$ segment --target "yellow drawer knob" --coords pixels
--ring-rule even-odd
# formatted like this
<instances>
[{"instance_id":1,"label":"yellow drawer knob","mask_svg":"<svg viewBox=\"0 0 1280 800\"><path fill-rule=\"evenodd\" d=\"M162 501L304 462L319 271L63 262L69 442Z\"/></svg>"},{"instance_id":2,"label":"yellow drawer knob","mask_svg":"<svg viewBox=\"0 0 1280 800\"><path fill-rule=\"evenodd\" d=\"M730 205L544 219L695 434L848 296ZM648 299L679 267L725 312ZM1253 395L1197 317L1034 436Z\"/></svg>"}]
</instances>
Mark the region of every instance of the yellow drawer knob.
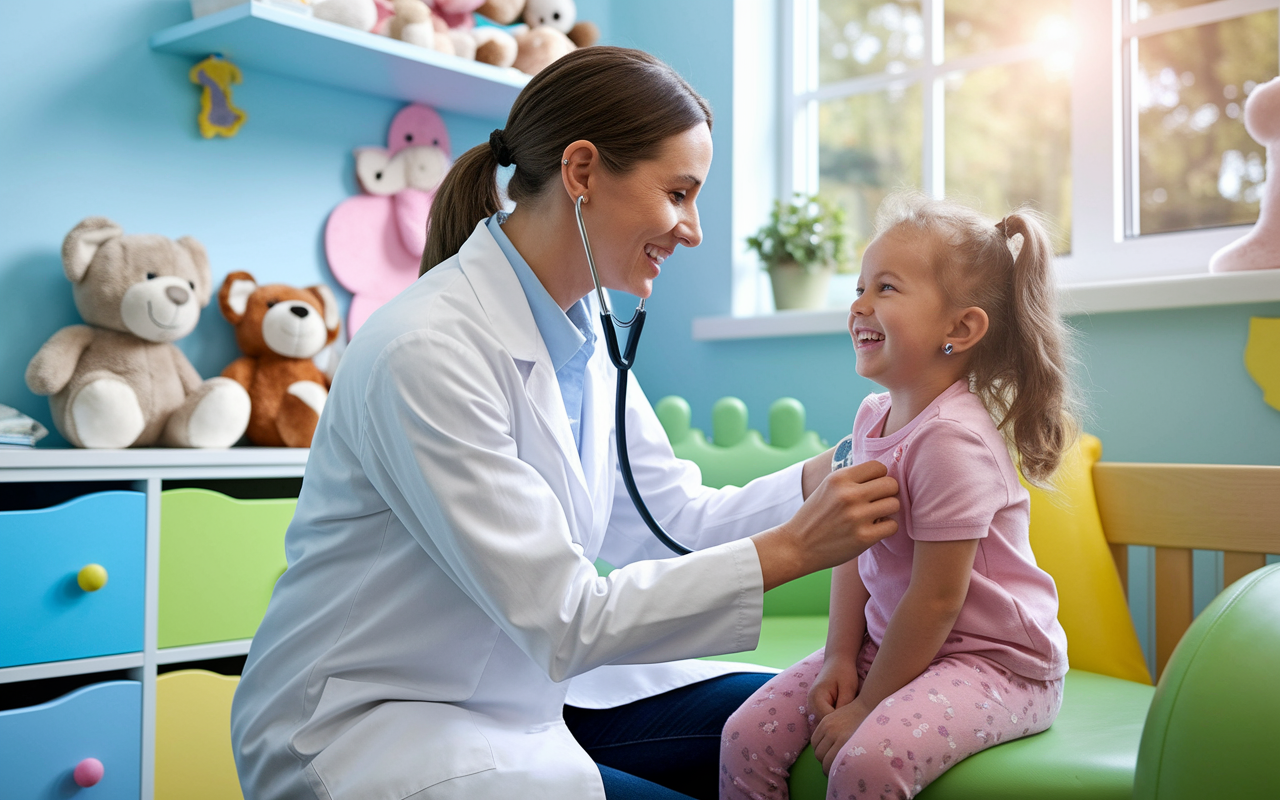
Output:
<instances>
[{"instance_id":1,"label":"yellow drawer knob","mask_svg":"<svg viewBox=\"0 0 1280 800\"><path fill-rule=\"evenodd\" d=\"M108 581L108 572L101 564L88 564L77 573L77 583L84 592L95 592L104 587Z\"/></svg>"}]
</instances>

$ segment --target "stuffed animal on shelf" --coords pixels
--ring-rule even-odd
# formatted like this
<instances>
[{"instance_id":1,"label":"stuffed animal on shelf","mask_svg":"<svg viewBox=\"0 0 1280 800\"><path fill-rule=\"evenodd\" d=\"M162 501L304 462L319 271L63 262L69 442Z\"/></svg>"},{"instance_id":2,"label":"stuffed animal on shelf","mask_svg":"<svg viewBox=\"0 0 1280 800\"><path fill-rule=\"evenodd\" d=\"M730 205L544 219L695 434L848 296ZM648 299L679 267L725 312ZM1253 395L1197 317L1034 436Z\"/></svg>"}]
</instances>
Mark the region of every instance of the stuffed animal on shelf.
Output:
<instances>
[{"instance_id":1,"label":"stuffed animal on shelf","mask_svg":"<svg viewBox=\"0 0 1280 800\"><path fill-rule=\"evenodd\" d=\"M504 28L493 25L478 25L469 31L476 44L475 61L503 68L513 67L518 53L518 44L514 36Z\"/></svg>"},{"instance_id":2,"label":"stuffed animal on shelf","mask_svg":"<svg viewBox=\"0 0 1280 800\"><path fill-rule=\"evenodd\" d=\"M523 21L532 28L544 25L549 26L566 35L576 48L591 46L597 42L600 34L597 26L593 23L577 19L577 10L575 0L527 0L522 15Z\"/></svg>"},{"instance_id":3,"label":"stuffed animal on shelf","mask_svg":"<svg viewBox=\"0 0 1280 800\"><path fill-rule=\"evenodd\" d=\"M393 8L395 13L389 20L388 35L392 38L454 56L456 52L452 39L444 22L432 12L429 6L422 0L395 0Z\"/></svg>"},{"instance_id":4,"label":"stuffed animal on shelf","mask_svg":"<svg viewBox=\"0 0 1280 800\"><path fill-rule=\"evenodd\" d=\"M1257 222L1247 234L1217 251L1211 258L1209 264L1210 272L1220 272L1280 268L1280 180L1269 179L1265 182ZM1253 139L1265 147L1268 167L1280 163L1280 111L1280 78L1274 78L1255 87L1244 103L1244 121L1246 130Z\"/></svg>"},{"instance_id":5,"label":"stuffed animal on shelf","mask_svg":"<svg viewBox=\"0 0 1280 800\"><path fill-rule=\"evenodd\" d=\"M54 424L71 445L87 448L123 448L159 444L182 447L222 448L232 446L244 432L249 419L249 396L239 384L222 377L203 380L174 342L192 332L210 299L212 278L205 248L190 236L174 241L156 234L124 235L120 227L104 217L89 217L78 224L65 238L62 249L63 270L72 284L76 307L87 324L64 327L46 342L29 363L25 378L31 392L49 396Z\"/></svg>"},{"instance_id":6,"label":"stuffed animal on shelf","mask_svg":"<svg viewBox=\"0 0 1280 800\"><path fill-rule=\"evenodd\" d=\"M336 302L330 289L324 284L301 289L279 284L259 286L251 273L239 271L228 274L219 293L219 307L224 317L235 327L237 342L244 356L231 363L221 374L247 389L252 404L247 433L249 441L260 446L309 447L331 382L311 359L337 338L340 326Z\"/></svg>"},{"instance_id":7,"label":"stuffed animal on shelf","mask_svg":"<svg viewBox=\"0 0 1280 800\"><path fill-rule=\"evenodd\" d=\"M429 0L429 4L433 12L445 25L455 50L455 55L468 60L474 60L476 56L476 41L472 33L475 26L473 12L482 4L483 0Z\"/></svg>"},{"instance_id":8,"label":"stuffed animal on shelf","mask_svg":"<svg viewBox=\"0 0 1280 800\"><path fill-rule=\"evenodd\" d=\"M379 10L375 0L314 0L312 6L314 17L364 31L372 31L379 22Z\"/></svg>"},{"instance_id":9,"label":"stuffed animal on shelf","mask_svg":"<svg viewBox=\"0 0 1280 800\"><path fill-rule=\"evenodd\" d=\"M417 279L426 237L426 227L433 196L451 165L449 137L444 122L435 110L415 103L400 110L391 123L386 148L375 147L359 148L355 154L357 179L364 193L342 201L330 215L325 228L325 249L331 272L341 285L353 293L347 320L349 333L353 336L368 315Z\"/></svg>"},{"instance_id":10,"label":"stuffed animal on shelf","mask_svg":"<svg viewBox=\"0 0 1280 800\"><path fill-rule=\"evenodd\" d=\"M432 0L431 4L423 0L394 0L395 14L386 32L392 37L441 52L501 67L510 67L516 59L517 45L513 36L503 28L492 26L476 26L473 12L484 0Z\"/></svg>"},{"instance_id":11,"label":"stuffed animal on shelf","mask_svg":"<svg viewBox=\"0 0 1280 800\"><path fill-rule=\"evenodd\" d=\"M511 28L517 45L517 54L511 66L532 76L554 61L577 48L593 44L599 39L599 30L594 24L576 19L576 4L571 0L487 0L476 12L500 25L521 24Z\"/></svg>"}]
</instances>

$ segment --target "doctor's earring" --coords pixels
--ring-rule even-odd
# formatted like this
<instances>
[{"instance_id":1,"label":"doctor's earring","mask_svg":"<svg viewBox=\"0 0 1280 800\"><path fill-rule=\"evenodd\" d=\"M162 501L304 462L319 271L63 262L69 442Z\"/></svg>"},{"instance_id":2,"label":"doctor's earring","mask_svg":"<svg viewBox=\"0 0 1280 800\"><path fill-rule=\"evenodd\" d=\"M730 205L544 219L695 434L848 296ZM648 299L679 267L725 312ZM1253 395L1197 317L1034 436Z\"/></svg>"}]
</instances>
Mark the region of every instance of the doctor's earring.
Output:
<instances>
[{"instance_id":1,"label":"doctor's earring","mask_svg":"<svg viewBox=\"0 0 1280 800\"><path fill-rule=\"evenodd\" d=\"M568 159L563 159L562 162L563 165L568 165L569 163Z\"/></svg>"}]
</instances>

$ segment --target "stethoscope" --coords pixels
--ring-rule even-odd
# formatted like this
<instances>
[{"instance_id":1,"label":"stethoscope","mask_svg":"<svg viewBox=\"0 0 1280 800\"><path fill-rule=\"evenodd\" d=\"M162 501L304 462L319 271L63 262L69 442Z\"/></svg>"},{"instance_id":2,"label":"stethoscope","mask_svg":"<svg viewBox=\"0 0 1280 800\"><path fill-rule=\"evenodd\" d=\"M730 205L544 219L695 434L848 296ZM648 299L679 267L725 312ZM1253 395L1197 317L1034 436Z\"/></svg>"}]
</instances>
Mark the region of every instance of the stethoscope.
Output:
<instances>
[{"instance_id":1,"label":"stethoscope","mask_svg":"<svg viewBox=\"0 0 1280 800\"><path fill-rule=\"evenodd\" d=\"M655 537L679 556L693 552L671 538L651 514L637 488L630 464L626 440L625 416L626 406L627 374L634 363L635 353L646 316L644 298L641 298L631 320L616 324L630 329L624 351L620 351L617 334L610 306L599 279L583 218L581 208L586 198L582 194L575 202L575 210L578 226L600 305L601 322L610 358L617 370L617 388L615 410L615 421L618 455L623 480L634 506Z\"/></svg>"}]
</instances>

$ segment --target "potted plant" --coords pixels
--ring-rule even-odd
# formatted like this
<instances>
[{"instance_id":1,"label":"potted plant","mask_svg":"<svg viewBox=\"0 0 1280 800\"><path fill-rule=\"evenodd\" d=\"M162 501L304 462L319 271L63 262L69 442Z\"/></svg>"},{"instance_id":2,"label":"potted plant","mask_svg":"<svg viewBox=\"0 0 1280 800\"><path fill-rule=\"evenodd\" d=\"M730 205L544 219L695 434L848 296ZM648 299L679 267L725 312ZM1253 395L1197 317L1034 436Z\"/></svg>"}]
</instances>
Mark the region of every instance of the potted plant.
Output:
<instances>
[{"instance_id":1,"label":"potted plant","mask_svg":"<svg viewBox=\"0 0 1280 800\"><path fill-rule=\"evenodd\" d=\"M776 201L768 222L746 240L747 246L758 255L770 276L777 310L823 307L831 274L844 259L847 241L844 211L817 196L807 196L797 193L790 202Z\"/></svg>"}]
</instances>

